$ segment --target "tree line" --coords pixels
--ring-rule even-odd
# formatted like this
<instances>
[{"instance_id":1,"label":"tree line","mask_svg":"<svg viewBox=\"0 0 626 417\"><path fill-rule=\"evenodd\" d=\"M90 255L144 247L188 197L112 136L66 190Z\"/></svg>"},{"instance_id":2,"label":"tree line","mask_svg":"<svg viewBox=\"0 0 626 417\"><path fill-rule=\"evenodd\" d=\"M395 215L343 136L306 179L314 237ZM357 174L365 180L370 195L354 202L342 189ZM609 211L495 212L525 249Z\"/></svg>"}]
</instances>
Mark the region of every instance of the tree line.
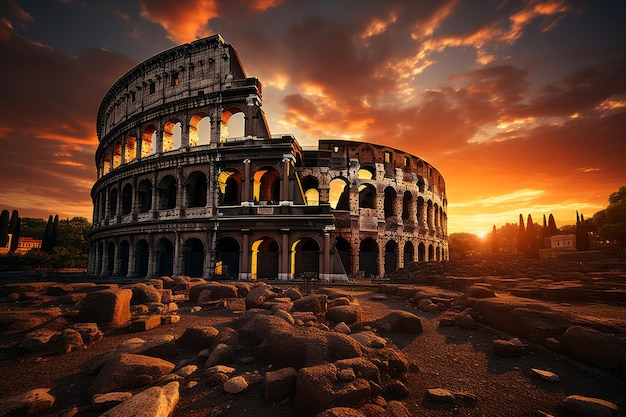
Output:
<instances>
[{"instance_id":1,"label":"tree line","mask_svg":"<svg viewBox=\"0 0 626 417\"><path fill-rule=\"evenodd\" d=\"M12 237L10 247L7 254L0 256L0 268L9 269L17 269L43 267L60 268L68 267L73 268L83 268L87 267L88 251L88 245L87 234L91 228L91 223L84 217L75 217L71 219L60 220L58 215L50 215L47 220L35 218L20 218L17 210L13 210L11 217L7 209L0 212L0 247L7 247L10 234ZM22 254L16 252L20 237L29 237L42 240L41 248L31 250Z\"/></svg>"},{"instance_id":2,"label":"tree line","mask_svg":"<svg viewBox=\"0 0 626 417\"><path fill-rule=\"evenodd\" d=\"M530 258L539 258L539 250L547 247L549 238L556 235L575 234L576 250L589 250L593 241L614 243L618 250L621 259L626 245L626 186L623 186L609 196L609 205L604 209L594 214L591 219L585 219L584 215L576 211L576 223L557 228L553 215L543 216L543 225L534 222L530 213L524 223L524 217L521 213L517 224L509 223L499 227L493 226L492 232L483 239L474 234L468 233L451 233L448 240L451 259L464 259L480 253L516 252L521 253Z\"/></svg>"}]
</instances>

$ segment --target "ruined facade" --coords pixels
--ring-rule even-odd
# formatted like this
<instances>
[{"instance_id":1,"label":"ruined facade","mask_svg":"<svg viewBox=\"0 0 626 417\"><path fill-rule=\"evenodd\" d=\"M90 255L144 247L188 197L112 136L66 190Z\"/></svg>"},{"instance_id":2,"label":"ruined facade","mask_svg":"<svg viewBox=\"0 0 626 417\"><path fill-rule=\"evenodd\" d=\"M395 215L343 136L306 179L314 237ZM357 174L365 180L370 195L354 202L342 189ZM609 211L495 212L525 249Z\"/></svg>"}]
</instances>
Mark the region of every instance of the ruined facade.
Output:
<instances>
[{"instance_id":1,"label":"ruined facade","mask_svg":"<svg viewBox=\"0 0 626 417\"><path fill-rule=\"evenodd\" d=\"M342 140L320 140L317 150L303 150L292 135L271 136L262 108L262 84L255 78L247 78L234 48L217 35L167 50L138 65L117 81L105 96L98 111L97 132L100 143L96 153L97 179L91 191L94 208L88 271L92 276L147 277L162 275L182 275L237 279L289 279L302 276L339 281L353 275L376 276L386 275L412 261L438 261L447 259L447 204L444 179L433 166L413 155L388 147ZM229 120L243 113L243 137L228 136Z\"/></svg>"}]
</instances>

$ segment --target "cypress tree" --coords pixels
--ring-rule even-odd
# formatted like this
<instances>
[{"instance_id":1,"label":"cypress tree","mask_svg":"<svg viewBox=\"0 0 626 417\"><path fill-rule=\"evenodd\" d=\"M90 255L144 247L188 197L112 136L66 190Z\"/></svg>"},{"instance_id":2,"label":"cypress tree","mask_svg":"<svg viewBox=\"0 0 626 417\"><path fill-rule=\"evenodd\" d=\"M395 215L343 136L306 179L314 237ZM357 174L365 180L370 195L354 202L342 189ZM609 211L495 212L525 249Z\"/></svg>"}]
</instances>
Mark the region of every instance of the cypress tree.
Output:
<instances>
[{"instance_id":1,"label":"cypress tree","mask_svg":"<svg viewBox=\"0 0 626 417\"><path fill-rule=\"evenodd\" d=\"M19 241L20 235L20 227L21 219L18 217L15 224L12 234L12 239L10 248L10 252L14 253L17 249Z\"/></svg>"},{"instance_id":2,"label":"cypress tree","mask_svg":"<svg viewBox=\"0 0 626 417\"><path fill-rule=\"evenodd\" d=\"M59 219L58 215L55 215L52 227L52 245L51 249L55 247L58 239L58 227Z\"/></svg>"},{"instance_id":3,"label":"cypress tree","mask_svg":"<svg viewBox=\"0 0 626 417\"><path fill-rule=\"evenodd\" d=\"M52 237L53 219L52 215L50 215L47 222L42 239L42 245L41 250L47 253L51 251L53 246Z\"/></svg>"},{"instance_id":4,"label":"cypress tree","mask_svg":"<svg viewBox=\"0 0 626 417\"><path fill-rule=\"evenodd\" d=\"M491 244L491 252L494 253L498 253L499 251L499 243L497 233L497 229L495 225L494 224L492 229Z\"/></svg>"},{"instance_id":5,"label":"cypress tree","mask_svg":"<svg viewBox=\"0 0 626 417\"><path fill-rule=\"evenodd\" d=\"M525 230L524 223L523 215L521 213L519 216L519 223L518 236L517 249L518 253L526 253L527 251L527 242Z\"/></svg>"},{"instance_id":6,"label":"cypress tree","mask_svg":"<svg viewBox=\"0 0 626 417\"><path fill-rule=\"evenodd\" d=\"M14 253L17 248L19 240L20 226L20 219L17 210L13 210L9 224L9 229L8 233L12 235L12 238L9 250Z\"/></svg>"},{"instance_id":7,"label":"cypress tree","mask_svg":"<svg viewBox=\"0 0 626 417\"><path fill-rule=\"evenodd\" d=\"M539 248L537 239L537 235L535 226L533 222L531 214L529 214L527 220L526 231L528 248L527 255L532 258L539 258Z\"/></svg>"},{"instance_id":8,"label":"cypress tree","mask_svg":"<svg viewBox=\"0 0 626 417\"><path fill-rule=\"evenodd\" d=\"M549 237L554 236L558 234L558 229L555 222L554 216L551 214L549 215L548 224Z\"/></svg>"},{"instance_id":9,"label":"cypress tree","mask_svg":"<svg viewBox=\"0 0 626 417\"><path fill-rule=\"evenodd\" d=\"M8 244L9 222L9 214L8 210L2 210L0 217L0 247L4 247Z\"/></svg>"}]
</instances>

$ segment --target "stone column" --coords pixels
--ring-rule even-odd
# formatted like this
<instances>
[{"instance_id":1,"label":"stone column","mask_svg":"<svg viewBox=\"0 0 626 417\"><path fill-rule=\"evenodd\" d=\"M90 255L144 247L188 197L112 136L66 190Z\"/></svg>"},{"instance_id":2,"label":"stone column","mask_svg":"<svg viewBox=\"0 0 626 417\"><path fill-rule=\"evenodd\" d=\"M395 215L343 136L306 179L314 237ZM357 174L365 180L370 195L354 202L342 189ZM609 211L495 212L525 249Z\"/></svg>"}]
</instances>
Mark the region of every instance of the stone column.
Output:
<instances>
[{"instance_id":1,"label":"stone column","mask_svg":"<svg viewBox=\"0 0 626 417\"><path fill-rule=\"evenodd\" d=\"M240 261L239 276L239 280L250 280L250 254L249 233L249 229L242 229L242 245Z\"/></svg>"},{"instance_id":2,"label":"stone column","mask_svg":"<svg viewBox=\"0 0 626 417\"><path fill-rule=\"evenodd\" d=\"M291 154L284 154L282 159L283 165L283 174L281 179L280 196L280 202L285 202L290 201L289 189L290 181L290 169L292 164L295 160L295 157Z\"/></svg>"},{"instance_id":3,"label":"stone column","mask_svg":"<svg viewBox=\"0 0 626 417\"><path fill-rule=\"evenodd\" d=\"M127 277L132 277L136 276L135 254L135 249L133 245L129 242L129 251L128 264L128 268Z\"/></svg>"},{"instance_id":4,"label":"stone column","mask_svg":"<svg viewBox=\"0 0 626 417\"><path fill-rule=\"evenodd\" d=\"M154 245L154 235L149 235L147 239L149 247L148 248L148 266L146 276L147 278L151 278L155 275L156 267L156 249Z\"/></svg>"},{"instance_id":5,"label":"stone column","mask_svg":"<svg viewBox=\"0 0 626 417\"><path fill-rule=\"evenodd\" d=\"M241 202L248 202L252 201L250 186L251 182L251 163L250 159L246 159L243 161L244 167L244 174L242 180L243 184L242 185L242 189Z\"/></svg>"},{"instance_id":6,"label":"stone column","mask_svg":"<svg viewBox=\"0 0 626 417\"><path fill-rule=\"evenodd\" d=\"M280 263L280 267L278 272L278 276L279 280L290 280L289 261L289 254L290 250L289 245L289 229L281 229L281 235L282 239L281 246Z\"/></svg>"},{"instance_id":7,"label":"stone column","mask_svg":"<svg viewBox=\"0 0 626 417\"><path fill-rule=\"evenodd\" d=\"M174 243L173 266L173 271L172 275L175 276L181 275L182 268L181 267L182 260L181 253L182 245L180 239L180 232L175 231Z\"/></svg>"},{"instance_id":8,"label":"stone column","mask_svg":"<svg viewBox=\"0 0 626 417\"><path fill-rule=\"evenodd\" d=\"M332 275L331 265L330 246L331 246L330 239L330 235L329 231L324 233L323 248L323 262L322 275L320 278L327 280L330 280Z\"/></svg>"}]
</instances>

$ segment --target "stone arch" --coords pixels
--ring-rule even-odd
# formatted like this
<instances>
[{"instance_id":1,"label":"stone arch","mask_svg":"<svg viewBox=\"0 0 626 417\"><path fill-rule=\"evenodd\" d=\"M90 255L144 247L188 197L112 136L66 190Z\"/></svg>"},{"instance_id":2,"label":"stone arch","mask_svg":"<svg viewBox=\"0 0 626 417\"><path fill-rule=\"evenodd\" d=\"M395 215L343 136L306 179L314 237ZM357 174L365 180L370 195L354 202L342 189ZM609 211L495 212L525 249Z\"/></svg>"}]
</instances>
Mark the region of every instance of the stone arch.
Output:
<instances>
[{"instance_id":1,"label":"stone arch","mask_svg":"<svg viewBox=\"0 0 626 417\"><path fill-rule=\"evenodd\" d=\"M404 260L404 267L413 262L414 262L415 256L415 250L414 246L412 242L409 241L405 243L404 248L403 256Z\"/></svg>"},{"instance_id":2,"label":"stone arch","mask_svg":"<svg viewBox=\"0 0 626 417\"><path fill-rule=\"evenodd\" d=\"M425 201L423 197L419 196L417 199L417 207L416 211L417 217L417 221L419 225L423 225L426 223L426 219L424 217L424 213Z\"/></svg>"},{"instance_id":3,"label":"stone arch","mask_svg":"<svg viewBox=\"0 0 626 417\"><path fill-rule=\"evenodd\" d=\"M440 259L441 253L441 249L438 245L435 250L435 260L437 261L441 261L441 257Z\"/></svg>"},{"instance_id":4,"label":"stone arch","mask_svg":"<svg viewBox=\"0 0 626 417\"><path fill-rule=\"evenodd\" d=\"M220 131L220 141L225 142L229 138L235 138L239 137L243 138L245 135L245 114L243 110L237 107L230 107L222 112Z\"/></svg>"},{"instance_id":5,"label":"stone arch","mask_svg":"<svg viewBox=\"0 0 626 417\"><path fill-rule=\"evenodd\" d=\"M159 205L158 209L163 210L174 209L176 206L176 195L177 191L176 186L176 178L172 175L167 175L163 177L159 183L158 191Z\"/></svg>"},{"instance_id":6,"label":"stone arch","mask_svg":"<svg viewBox=\"0 0 626 417\"><path fill-rule=\"evenodd\" d=\"M301 182L303 191L304 192L306 205L316 206L319 205L319 184L317 178L312 175L310 175L303 178Z\"/></svg>"},{"instance_id":7,"label":"stone arch","mask_svg":"<svg viewBox=\"0 0 626 417\"><path fill-rule=\"evenodd\" d=\"M184 271L184 275L192 277L203 277L204 273L205 246L201 240L195 237L187 240L183 247Z\"/></svg>"},{"instance_id":8,"label":"stone arch","mask_svg":"<svg viewBox=\"0 0 626 417\"><path fill-rule=\"evenodd\" d=\"M194 207L205 207L207 203L207 179L205 174L201 171L194 171L187 177L186 186L187 207L193 208Z\"/></svg>"},{"instance_id":9,"label":"stone arch","mask_svg":"<svg viewBox=\"0 0 626 417\"><path fill-rule=\"evenodd\" d=\"M423 177L422 176L418 176L417 185L419 192L423 193L425 190L425 182Z\"/></svg>"},{"instance_id":10,"label":"stone arch","mask_svg":"<svg viewBox=\"0 0 626 417\"><path fill-rule=\"evenodd\" d=\"M418 262L425 262L426 260L426 248L424 243L422 242L420 242L418 246Z\"/></svg>"},{"instance_id":11,"label":"stone arch","mask_svg":"<svg viewBox=\"0 0 626 417\"><path fill-rule=\"evenodd\" d=\"M216 249L217 255L216 268L215 273L216 275L225 279L237 279L239 274L239 263L241 247L238 241L233 237L228 236L222 238L218 241Z\"/></svg>"},{"instance_id":12,"label":"stone arch","mask_svg":"<svg viewBox=\"0 0 626 417\"><path fill-rule=\"evenodd\" d=\"M319 259L320 247L317 241L309 237L305 237L296 241L291 245L292 249L291 254L291 269L293 272L294 277L313 277L317 278L319 275Z\"/></svg>"},{"instance_id":13,"label":"stone arch","mask_svg":"<svg viewBox=\"0 0 626 417\"><path fill-rule=\"evenodd\" d=\"M276 204L280 201L280 173L274 167L264 167L254 172L254 202L268 202Z\"/></svg>"},{"instance_id":14,"label":"stone arch","mask_svg":"<svg viewBox=\"0 0 626 417\"><path fill-rule=\"evenodd\" d=\"M408 221L412 219L412 214L414 211L414 202L412 193L409 191L405 191L403 195L402 206L402 218L404 222Z\"/></svg>"},{"instance_id":15,"label":"stone arch","mask_svg":"<svg viewBox=\"0 0 626 417\"><path fill-rule=\"evenodd\" d=\"M371 180L376 178L376 171L375 166L370 164L365 164L367 165L362 165L358 172L358 178L362 180Z\"/></svg>"},{"instance_id":16,"label":"stone arch","mask_svg":"<svg viewBox=\"0 0 626 417\"><path fill-rule=\"evenodd\" d=\"M432 244L429 244L428 249L428 262L432 262L436 259L435 258L434 248Z\"/></svg>"},{"instance_id":17,"label":"stone arch","mask_svg":"<svg viewBox=\"0 0 626 417\"><path fill-rule=\"evenodd\" d=\"M129 269L130 249L130 245L127 240L123 240L119 245L118 252L120 269L119 270L119 276L124 277L128 276Z\"/></svg>"},{"instance_id":18,"label":"stone arch","mask_svg":"<svg viewBox=\"0 0 626 417\"><path fill-rule=\"evenodd\" d=\"M375 277L379 275L378 264L378 245L374 239L370 238L365 238L367 239L362 240L359 246L359 270L363 272L366 277Z\"/></svg>"},{"instance_id":19,"label":"stone arch","mask_svg":"<svg viewBox=\"0 0 626 417\"><path fill-rule=\"evenodd\" d=\"M239 204L242 200L242 176L240 172L234 169L230 168L221 172L218 176L219 198L220 204L231 205Z\"/></svg>"},{"instance_id":20,"label":"stone arch","mask_svg":"<svg viewBox=\"0 0 626 417\"><path fill-rule=\"evenodd\" d=\"M143 158L152 155L156 152L156 148L157 130L154 125L148 125L143 131L141 141L141 158Z\"/></svg>"},{"instance_id":21,"label":"stone arch","mask_svg":"<svg viewBox=\"0 0 626 417\"><path fill-rule=\"evenodd\" d=\"M189 146L192 147L204 145L209 144L210 140L211 120L208 114L204 112L200 112L193 115L190 120L189 127Z\"/></svg>"},{"instance_id":22,"label":"stone arch","mask_svg":"<svg viewBox=\"0 0 626 417\"><path fill-rule=\"evenodd\" d=\"M136 136L132 135L128 135L125 140L124 147L124 162L127 163L134 161L137 157L137 140Z\"/></svg>"},{"instance_id":23,"label":"stone arch","mask_svg":"<svg viewBox=\"0 0 626 417\"><path fill-rule=\"evenodd\" d=\"M125 215L132 213L133 193L133 189L131 184L127 182L122 189L121 201L122 209L122 214Z\"/></svg>"},{"instance_id":24,"label":"stone arch","mask_svg":"<svg viewBox=\"0 0 626 417\"><path fill-rule=\"evenodd\" d=\"M251 246L251 250L252 254L251 259L251 275L253 279L274 279L278 278L278 271L280 246L274 238L266 236L255 241Z\"/></svg>"},{"instance_id":25,"label":"stone arch","mask_svg":"<svg viewBox=\"0 0 626 417\"><path fill-rule=\"evenodd\" d=\"M385 245L385 261L384 259L385 276L387 276L398 268L398 244L393 240L389 240Z\"/></svg>"},{"instance_id":26,"label":"stone arch","mask_svg":"<svg viewBox=\"0 0 626 417\"><path fill-rule=\"evenodd\" d=\"M101 166L101 175L105 175L111 171L112 164L111 157L111 153L109 148L106 148L104 152L103 151Z\"/></svg>"},{"instance_id":27,"label":"stone arch","mask_svg":"<svg viewBox=\"0 0 626 417\"><path fill-rule=\"evenodd\" d=\"M139 277L146 277L148 273L149 259L149 245L145 239L140 239L135 246L135 275Z\"/></svg>"},{"instance_id":28,"label":"stone arch","mask_svg":"<svg viewBox=\"0 0 626 417\"><path fill-rule=\"evenodd\" d=\"M172 276L174 268L174 247L172 243L169 239L165 238L160 238L157 247L158 273L159 276Z\"/></svg>"},{"instance_id":29,"label":"stone arch","mask_svg":"<svg viewBox=\"0 0 626 417\"><path fill-rule=\"evenodd\" d=\"M111 216L116 216L117 214L118 193L118 189L116 188L112 188L109 193L109 212Z\"/></svg>"},{"instance_id":30,"label":"stone arch","mask_svg":"<svg viewBox=\"0 0 626 417\"><path fill-rule=\"evenodd\" d=\"M347 179L343 177L335 177L330 181L329 186L330 187L329 194L329 202L332 209L341 210L350 210L349 203L349 185Z\"/></svg>"},{"instance_id":31,"label":"stone arch","mask_svg":"<svg viewBox=\"0 0 626 417\"><path fill-rule=\"evenodd\" d=\"M112 169L118 168L122 164L122 160L123 148L121 141L117 140L113 145L113 154L112 165Z\"/></svg>"},{"instance_id":32,"label":"stone arch","mask_svg":"<svg viewBox=\"0 0 626 417\"><path fill-rule=\"evenodd\" d=\"M433 212L433 221L434 227L439 227L440 225L440 212L439 205L436 203L434 203Z\"/></svg>"},{"instance_id":33,"label":"stone arch","mask_svg":"<svg viewBox=\"0 0 626 417\"><path fill-rule=\"evenodd\" d=\"M180 149L182 140L182 123L177 119L173 119L166 122L163 129L162 144L162 148L161 150L163 153L168 152L175 150Z\"/></svg>"},{"instance_id":34,"label":"stone arch","mask_svg":"<svg viewBox=\"0 0 626 417\"><path fill-rule=\"evenodd\" d=\"M397 195L396 191L393 187L389 186L384 189L384 215L385 219L396 216L396 212L395 202Z\"/></svg>"},{"instance_id":35,"label":"stone arch","mask_svg":"<svg viewBox=\"0 0 626 417\"><path fill-rule=\"evenodd\" d=\"M151 210L152 206L152 183L150 179L146 178L140 181L137 187L137 193L138 213L145 213Z\"/></svg>"},{"instance_id":36,"label":"stone arch","mask_svg":"<svg viewBox=\"0 0 626 417\"><path fill-rule=\"evenodd\" d=\"M336 238L335 248L345 272L348 275L352 273L351 258L352 252L352 248L349 242L345 239L341 237Z\"/></svg>"},{"instance_id":37,"label":"stone arch","mask_svg":"<svg viewBox=\"0 0 626 417\"><path fill-rule=\"evenodd\" d=\"M428 200L427 205L427 224L428 228L432 230L434 227L434 208L432 200Z\"/></svg>"},{"instance_id":38,"label":"stone arch","mask_svg":"<svg viewBox=\"0 0 626 417\"><path fill-rule=\"evenodd\" d=\"M370 184L362 184L359 188L359 208L363 208L376 209L376 190L374 186Z\"/></svg>"}]
</instances>

